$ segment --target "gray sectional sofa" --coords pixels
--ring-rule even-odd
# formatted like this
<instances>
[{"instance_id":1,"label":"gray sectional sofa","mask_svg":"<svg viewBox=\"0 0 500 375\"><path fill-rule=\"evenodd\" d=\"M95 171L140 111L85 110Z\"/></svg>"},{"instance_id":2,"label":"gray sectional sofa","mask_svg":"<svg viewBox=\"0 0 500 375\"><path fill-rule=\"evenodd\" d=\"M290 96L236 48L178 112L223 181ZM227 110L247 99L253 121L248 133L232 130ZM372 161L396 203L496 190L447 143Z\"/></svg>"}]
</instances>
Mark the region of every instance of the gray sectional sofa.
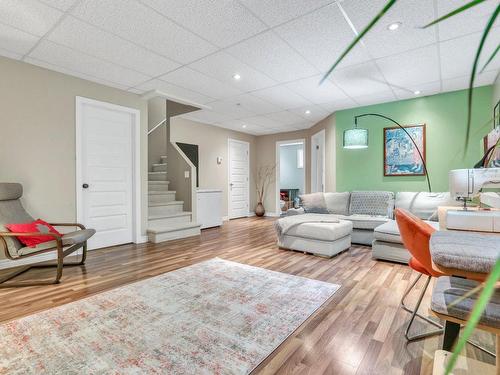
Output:
<instances>
[{"instance_id":1,"label":"gray sectional sofa","mask_svg":"<svg viewBox=\"0 0 500 375\"><path fill-rule=\"evenodd\" d=\"M331 193L319 193L309 194L301 196L302 208L288 210L287 215L293 215L313 213L318 214L333 215L343 221L348 221L352 223L351 243L371 245L373 258L407 263L410 257L408 252L404 247L401 240L397 224L393 217L395 208L403 208L413 213L438 229L437 208L441 206L461 205L451 199L449 193L405 192L396 193L385 191L352 191L354 192ZM322 223L310 223L309 231L302 227L301 235L296 238L297 242L302 242L299 250L303 251L308 241L314 240L314 225L326 225ZM288 248L294 249L293 245L294 241L288 241Z\"/></svg>"}]
</instances>

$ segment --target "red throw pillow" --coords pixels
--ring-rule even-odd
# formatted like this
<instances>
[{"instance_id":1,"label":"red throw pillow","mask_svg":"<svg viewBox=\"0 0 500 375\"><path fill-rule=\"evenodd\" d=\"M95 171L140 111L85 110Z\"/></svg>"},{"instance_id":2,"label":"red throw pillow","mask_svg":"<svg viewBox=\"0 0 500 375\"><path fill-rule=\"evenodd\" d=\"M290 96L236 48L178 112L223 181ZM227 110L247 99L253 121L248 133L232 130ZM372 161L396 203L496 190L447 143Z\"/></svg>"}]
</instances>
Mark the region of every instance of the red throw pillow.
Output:
<instances>
[{"instance_id":1,"label":"red throw pillow","mask_svg":"<svg viewBox=\"0 0 500 375\"><path fill-rule=\"evenodd\" d=\"M35 221L30 223L8 224L4 225L8 230L12 232L23 233L32 233L36 232L43 233L52 233L56 234L61 235L54 227L42 220L39 219ZM20 242L26 246L30 247L34 247L39 244L55 240L54 236L44 235L43 234L38 236L22 236L16 237Z\"/></svg>"}]
</instances>

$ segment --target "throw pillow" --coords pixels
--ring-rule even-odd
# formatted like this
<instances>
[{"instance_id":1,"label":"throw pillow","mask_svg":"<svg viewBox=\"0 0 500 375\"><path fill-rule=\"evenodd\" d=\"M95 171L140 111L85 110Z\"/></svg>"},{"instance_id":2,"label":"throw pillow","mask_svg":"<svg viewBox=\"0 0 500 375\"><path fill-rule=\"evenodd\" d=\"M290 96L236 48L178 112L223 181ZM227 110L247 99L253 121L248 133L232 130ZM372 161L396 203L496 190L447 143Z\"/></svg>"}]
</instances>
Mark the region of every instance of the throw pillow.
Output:
<instances>
[{"instance_id":1,"label":"throw pillow","mask_svg":"<svg viewBox=\"0 0 500 375\"><path fill-rule=\"evenodd\" d=\"M326 207L326 201L325 203L324 193L319 192L317 193L305 194L300 196L305 213L314 213L327 214L329 213Z\"/></svg>"},{"instance_id":2,"label":"throw pillow","mask_svg":"<svg viewBox=\"0 0 500 375\"><path fill-rule=\"evenodd\" d=\"M5 224L4 226L11 232L24 233L33 233L37 232L42 234L35 236L22 236L16 237L20 242L26 246L31 247L35 247L39 244L55 240L54 237L43 233L52 233L60 235L62 234L55 229L55 228L46 222L40 219L30 223Z\"/></svg>"}]
</instances>

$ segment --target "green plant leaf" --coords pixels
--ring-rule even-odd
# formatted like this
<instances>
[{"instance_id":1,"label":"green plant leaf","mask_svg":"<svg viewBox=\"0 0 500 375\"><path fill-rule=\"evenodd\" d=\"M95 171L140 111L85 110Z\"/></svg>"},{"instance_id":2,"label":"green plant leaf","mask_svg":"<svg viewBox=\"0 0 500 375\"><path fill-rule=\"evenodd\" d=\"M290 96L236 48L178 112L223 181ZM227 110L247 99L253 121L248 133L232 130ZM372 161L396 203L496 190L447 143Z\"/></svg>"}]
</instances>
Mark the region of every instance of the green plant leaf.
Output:
<instances>
[{"instance_id":1,"label":"green plant leaf","mask_svg":"<svg viewBox=\"0 0 500 375\"><path fill-rule=\"evenodd\" d=\"M380 19L396 2L398 0L389 0L382 10L374 17L371 21L362 31L349 45L343 52L341 55L324 75L319 84L323 83L332 72L343 59L352 49L364 36Z\"/></svg>"},{"instance_id":2,"label":"green plant leaf","mask_svg":"<svg viewBox=\"0 0 500 375\"><path fill-rule=\"evenodd\" d=\"M495 50L484 65L480 72L481 74L484 71L487 66L494 58L498 52L500 48L500 42L497 46L497 48Z\"/></svg>"},{"instance_id":3,"label":"green plant leaf","mask_svg":"<svg viewBox=\"0 0 500 375\"><path fill-rule=\"evenodd\" d=\"M436 24L451 17L479 4L485 1L486 0L474 0L470 2L461 7L460 7L445 15L439 18L424 26L422 28L426 28Z\"/></svg>"},{"instance_id":4,"label":"green plant leaf","mask_svg":"<svg viewBox=\"0 0 500 375\"><path fill-rule=\"evenodd\" d=\"M495 291L495 286L500 278L500 259L498 259L495 264L486 281L482 292L479 296L475 304L464 330L447 364L445 371L445 375L449 375L455 366L460 352L462 351L473 331L479 322L482 315L487 306L488 303Z\"/></svg>"},{"instance_id":5,"label":"green plant leaf","mask_svg":"<svg viewBox=\"0 0 500 375\"><path fill-rule=\"evenodd\" d=\"M480 41L480 43L477 49L476 54L474 61L469 84L468 93L468 109L467 118L466 133L465 146L464 151L468 150L470 132L472 111L472 105L473 93L475 77L480 56L485 43L487 37L497 17L500 12L500 4L499 4L489 19Z\"/></svg>"}]
</instances>

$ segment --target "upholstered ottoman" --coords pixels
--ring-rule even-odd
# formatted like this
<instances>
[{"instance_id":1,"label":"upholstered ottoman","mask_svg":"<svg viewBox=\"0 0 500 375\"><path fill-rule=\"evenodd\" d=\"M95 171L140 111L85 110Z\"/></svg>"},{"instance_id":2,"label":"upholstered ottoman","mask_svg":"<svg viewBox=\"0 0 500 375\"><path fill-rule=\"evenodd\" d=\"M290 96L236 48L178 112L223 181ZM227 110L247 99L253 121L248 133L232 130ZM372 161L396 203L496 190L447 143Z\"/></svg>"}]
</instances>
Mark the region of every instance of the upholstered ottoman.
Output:
<instances>
[{"instance_id":1,"label":"upholstered ottoman","mask_svg":"<svg viewBox=\"0 0 500 375\"><path fill-rule=\"evenodd\" d=\"M351 235L353 226L352 222L344 220L338 220L338 222L307 222L299 224L289 229L286 234L278 237L278 245L282 248L310 253L322 256L331 257L350 248L351 244Z\"/></svg>"}]
</instances>

